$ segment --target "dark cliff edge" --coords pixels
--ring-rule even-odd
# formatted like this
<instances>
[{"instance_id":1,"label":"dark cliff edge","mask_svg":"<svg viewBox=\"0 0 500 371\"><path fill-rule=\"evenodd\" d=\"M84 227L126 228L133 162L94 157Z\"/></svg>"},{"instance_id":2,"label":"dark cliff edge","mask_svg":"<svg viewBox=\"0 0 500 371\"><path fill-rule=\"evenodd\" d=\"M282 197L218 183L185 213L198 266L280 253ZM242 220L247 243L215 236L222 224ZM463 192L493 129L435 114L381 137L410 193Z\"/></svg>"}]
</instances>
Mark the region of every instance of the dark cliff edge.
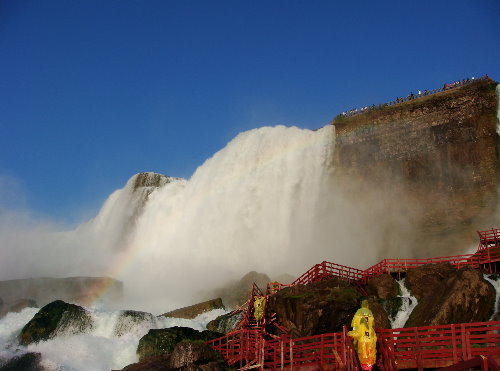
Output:
<instances>
[{"instance_id":1,"label":"dark cliff edge","mask_svg":"<svg viewBox=\"0 0 500 371\"><path fill-rule=\"evenodd\" d=\"M423 97L407 102L375 109L350 117L337 118L332 122L336 130L336 144L333 161L335 181L345 198L350 199L367 223L377 223L382 234L374 241L383 257L401 256L400 245L409 247L402 254L417 257L423 257L464 252L476 244L476 230L487 229L499 224L499 138L496 132L498 99L496 91L497 83L489 78L466 86Z\"/></svg>"}]
</instances>

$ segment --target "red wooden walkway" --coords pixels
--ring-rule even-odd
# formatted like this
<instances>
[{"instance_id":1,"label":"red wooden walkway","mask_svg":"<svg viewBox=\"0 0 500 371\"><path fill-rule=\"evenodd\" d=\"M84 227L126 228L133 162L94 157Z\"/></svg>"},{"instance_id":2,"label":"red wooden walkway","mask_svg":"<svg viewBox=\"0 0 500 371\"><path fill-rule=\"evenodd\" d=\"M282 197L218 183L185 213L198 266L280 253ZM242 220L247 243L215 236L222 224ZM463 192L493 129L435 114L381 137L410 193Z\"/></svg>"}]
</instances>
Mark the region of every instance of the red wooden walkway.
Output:
<instances>
[{"instance_id":1,"label":"red wooden walkway","mask_svg":"<svg viewBox=\"0 0 500 371\"><path fill-rule=\"evenodd\" d=\"M239 329L209 342L212 347L221 353L230 366L246 369L254 368L278 370L361 370L357 357L345 327L342 332L292 339L285 328L279 325L272 315L266 325L275 325L281 332L281 336L270 335L253 318L253 297L265 295L254 285ZM434 369L445 367L451 371L457 371L469 368L500 370L500 321L490 322L457 324L438 326L377 330L378 344L378 367L382 370L393 371L401 369ZM268 285L267 296L286 286L303 285L333 277L341 278L355 285L362 291L369 279L383 273L399 273L427 264L447 262L458 268L468 266L490 273L498 273L500 265L500 228L478 232L480 240L477 252L473 254L424 259L385 259L366 270L362 270L325 261L314 266L289 285Z\"/></svg>"}]
</instances>

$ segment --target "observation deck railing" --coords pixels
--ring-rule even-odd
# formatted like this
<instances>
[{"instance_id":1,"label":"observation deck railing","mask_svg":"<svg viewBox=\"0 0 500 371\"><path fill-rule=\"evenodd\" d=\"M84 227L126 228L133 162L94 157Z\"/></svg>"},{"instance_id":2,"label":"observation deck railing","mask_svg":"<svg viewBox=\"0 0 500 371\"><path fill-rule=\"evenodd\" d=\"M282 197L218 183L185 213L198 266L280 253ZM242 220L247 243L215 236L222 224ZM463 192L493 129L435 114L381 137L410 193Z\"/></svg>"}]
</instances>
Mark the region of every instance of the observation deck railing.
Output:
<instances>
[{"instance_id":1,"label":"observation deck railing","mask_svg":"<svg viewBox=\"0 0 500 371\"><path fill-rule=\"evenodd\" d=\"M500 362L500 321L485 322L393 329L377 329L378 345L377 362L382 370L416 369L445 367L480 356L489 357L496 363ZM336 370L360 370L359 363L351 340L345 327L342 332L324 334L293 339L288 335L268 340L261 331L242 329L228 333L226 336L207 342L225 358L229 365L245 369L254 368L279 370L321 369Z\"/></svg>"}]
</instances>

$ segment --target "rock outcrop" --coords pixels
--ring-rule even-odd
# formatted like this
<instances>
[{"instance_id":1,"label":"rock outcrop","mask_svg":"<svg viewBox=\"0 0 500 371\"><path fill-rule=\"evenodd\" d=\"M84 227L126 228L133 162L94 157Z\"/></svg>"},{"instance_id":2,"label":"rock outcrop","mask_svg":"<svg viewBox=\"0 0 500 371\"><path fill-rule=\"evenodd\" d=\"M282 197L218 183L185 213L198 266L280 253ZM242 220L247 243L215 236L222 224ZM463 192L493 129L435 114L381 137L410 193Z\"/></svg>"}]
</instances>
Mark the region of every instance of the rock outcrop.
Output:
<instances>
[{"instance_id":1,"label":"rock outcrop","mask_svg":"<svg viewBox=\"0 0 500 371\"><path fill-rule=\"evenodd\" d=\"M114 279L107 277L70 277L66 278L35 278L0 281L0 296L4 302L4 307L9 307L21 300L34 300L38 305L43 306L56 300L61 300L82 305L86 305L96 299L96 295L99 294L102 301L116 303L121 301L123 296L123 283ZM104 287L107 289L103 294L102 290Z\"/></svg>"},{"instance_id":2,"label":"rock outcrop","mask_svg":"<svg viewBox=\"0 0 500 371\"><path fill-rule=\"evenodd\" d=\"M378 229L369 236L371 249L379 252L378 258L395 256L420 258L434 256L436 250L442 255L452 255L465 251L476 242L476 229L480 230L500 223L500 215L492 205L498 205L500 160L498 148L500 138L496 132L498 99L496 91L496 82L486 79L463 87L427 96L395 105L378 108L350 117L333 120L336 131L335 151L332 165L338 187L335 191L352 204L364 234L349 234L350 241L355 244L367 243L363 238L371 225L376 225ZM402 251L401 246L407 247Z\"/></svg>"},{"instance_id":3,"label":"rock outcrop","mask_svg":"<svg viewBox=\"0 0 500 371\"><path fill-rule=\"evenodd\" d=\"M0 371L45 371L45 368L41 364L42 357L40 353L29 352L17 355L4 362L0 359Z\"/></svg>"},{"instance_id":4,"label":"rock outcrop","mask_svg":"<svg viewBox=\"0 0 500 371\"><path fill-rule=\"evenodd\" d=\"M369 295L375 296L381 299L389 299L394 297L398 294L399 290L398 285L394 278L388 274L381 274L370 279L367 284L366 290Z\"/></svg>"},{"instance_id":5,"label":"rock outcrop","mask_svg":"<svg viewBox=\"0 0 500 371\"><path fill-rule=\"evenodd\" d=\"M199 370L208 371L220 371L227 370L228 366L221 356L208 345L201 342L181 342L176 345L171 353L147 357L143 359L139 362L125 367L122 371L153 371L176 370L190 370L195 371Z\"/></svg>"},{"instance_id":6,"label":"rock outcrop","mask_svg":"<svg viewBox=\"0 0 500 371\"><path fill-rule=\"evenodd\" d=\"M193 305L187 307L181 308L162 314L162 316L166 317L179 318L192 319L196 317L201 314L217 309L225 309L224 305L221 298L217 298Z\"/></svg>"},{"instance_id":7,"label":"rock outcrop","mask_svg":"<svg viewBox=\"0 0 500 371\"><path fill-rule=\"evenodd\" d=\"M114 334L119 337L129 333L140 331L142 327L147 327L152 328L156 323L156 318L152 314L145 312L129 310L124 310L120 315L116 323L114 330Z\"/></svg>"},{"instance_id":8,"label":"rock outcrop","mask_svg":"<svg viewBox=\"0 0 500 371\"><path fill-rule=\"evenodd\" d=\"M424 326L459 323L488 321L493 313L493 307L496 295L495 290L491 284L485 280L480 272L469 267L457 269L446 263L441 264L431 264L409 270L406 279L406 285L410 291L418 300L418 304L410 315L405 327Z\"/></svg>"},{"instance_id":9,"label":"rock outcrop","mask_svg":"<svg viewBox=\"0 0 500 371\"><path fill-rule=\"evenodd\" d=\"M243 314L241 310L231 312L218 317L214 320L210 321L207 325L207 329L211 331L222 333L227 333L234 330L236 325L241 322L243 318Z\"/></svg>"},{"instance_id":10,"label":"rock outcrop","mask_svg":"<svg viewBox=\"0 0 500 371\"><path fill-rule=\"evenodd\" d=\"M266 313L276 313L278 322L289 330L293 337L301 337L324 333L341 331L343 325L349 325L355 312L359 307L361 295L357 290L348 283L342 280L333 278L329 280L304 285L300 285L283 289L269 298L266 309Z\"/></svg>"},{"instance_id":11,"label":"rock outcrop","mask_svg":"<svg viewBox=\"0 0 500 371\"><path fill-rule=\"evenodd\" d=\"M52 338L57 335L66 335L82 333L89 331L94 325L92 319L89 314L84 308L58 300L47 305L40 309L34 317L23 328L19 336L19 341L21 345L27 346L27 345Z\"/></svg>"},{"instance_id":12,"label":"rock outcrop","mask_svg":"<svg viewBox=\"0 0 500 371\"><path fill-rule=\"evenodd\" d=\"M171 327L173 328L157 329L152 329L139 340L137 351L140 360L153 356L157 356L163 354L168 354L172 352L177 344L181 342L191 341L198 342L203 342L222 336L222 334L209 331L204 331L200 332L191 328L183 327Z\"/></svg>"},{"instance_id":13,"label":"rock outcrop","mask_svg":"<svg viewBox=\"0 0 500 371\"><path fill-rule=\"evenodd\" d=\"M20 299L15 301L8 305L2 305L2 303L0 303L0 319L10 312L19 312L26 308L30 307L33 308L37 308L38 306L36 302L34 300L30 299Z\"/></svg>"}]
</instances>

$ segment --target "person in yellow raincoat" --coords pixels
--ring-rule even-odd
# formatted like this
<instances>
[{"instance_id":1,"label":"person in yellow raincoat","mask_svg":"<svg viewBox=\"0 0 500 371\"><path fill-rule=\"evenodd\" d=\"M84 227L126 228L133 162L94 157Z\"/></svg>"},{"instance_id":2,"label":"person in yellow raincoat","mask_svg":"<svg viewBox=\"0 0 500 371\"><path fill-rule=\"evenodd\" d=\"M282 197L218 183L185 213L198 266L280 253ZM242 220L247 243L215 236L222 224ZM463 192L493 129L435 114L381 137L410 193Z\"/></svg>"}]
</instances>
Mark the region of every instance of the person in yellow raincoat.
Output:
<instances>
[{"instance_id":1,"label":"person in yellow raincoat","mask_svg":"<svg viewBox=\"0 0 500 371\"><path fill-rule=\"evenodd\" d=\"M258 324L260 324L262 319L263 319L265 310L266 298L265 296L256 296L254 299L254 316Z\"/></svg>"},{"instance_id":2,"label":"person in yellow raincoat","mask_svg":"<svg viewBox=\"0 0 500 371\"><path fill-rule=\"evenodd\" d=\"M361 306L355 314L351 323L353 330L348 332L349 336L353 337L353 343L356 348L361 365L364 370L371 370L376 361L376 343L377 337L374 328L374 319L373 314L369 308L367 300L363 300Z\"/></svg>"}]
</instances>

